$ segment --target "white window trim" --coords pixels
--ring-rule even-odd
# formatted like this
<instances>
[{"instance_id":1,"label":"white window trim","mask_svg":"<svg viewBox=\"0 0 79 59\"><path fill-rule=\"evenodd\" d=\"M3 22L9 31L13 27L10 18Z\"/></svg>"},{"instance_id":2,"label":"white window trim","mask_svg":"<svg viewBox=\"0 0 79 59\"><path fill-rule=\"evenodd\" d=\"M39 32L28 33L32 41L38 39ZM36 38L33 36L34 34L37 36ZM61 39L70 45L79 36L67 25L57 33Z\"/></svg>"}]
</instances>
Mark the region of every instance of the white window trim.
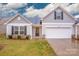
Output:
<instances>
[{"instance_id":1,"label":"white window trim","mask_svg":"<svg viewBox=\"0 0 79 59\"><path fill-rule=\"evenodd\" d=\"M21 28L20 30L21 26L12 26L14 27L13 31L13 35L23 35L19 32L24 31L25 31L25 27L22 31ZM15 27L18 27L18 30L15 30ZM15 31L18 31L18 34L15 34ZM24 27L24 26L23 25L23 27Z\"/></svg>"}]
</instances>

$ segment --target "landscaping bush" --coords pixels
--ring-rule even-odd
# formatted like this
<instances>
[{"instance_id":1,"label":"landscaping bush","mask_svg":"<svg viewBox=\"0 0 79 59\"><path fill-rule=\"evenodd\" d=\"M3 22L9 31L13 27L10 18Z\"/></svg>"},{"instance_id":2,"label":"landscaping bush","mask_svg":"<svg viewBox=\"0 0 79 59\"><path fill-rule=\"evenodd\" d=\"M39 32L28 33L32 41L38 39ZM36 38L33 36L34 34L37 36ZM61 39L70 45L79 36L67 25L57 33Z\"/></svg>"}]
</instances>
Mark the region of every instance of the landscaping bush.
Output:
<instances>
[{"instance_id":1,"label":"landscaping bush","mask_svg":"<svg viewBox=\"0 0 79 59\"><path fill-rule=\"evenodd\" d=\"M12 35L8 35L8 38L11 39L12 39Z\"/></svg>"},{"instance_id":2,"label":"landscaping bush","mask_svg":"<svg viewBox=\"0 0 79 59\"><path fill-rule=\"evenodd\" d=\"M21 39L21 36L19 35L18 34L17 39Z\"/></svg>"},{"instance_id":3,"label":"landscaping bush","mask_svg":"<svg viewBox=\"0 0 79 59\"><path fill-rule=\"evenodd\" d=\"M29 36L28 34L26 37L27 40L30 40L31 38L30 34Z\"/></svg>"},{"instance_id":4,"label":"landscaping bush","mask_svg":"<svg viewBox=\"0 0 79 59\"><path fill-rule=\"evenodd\" d=\"M26 36L24 35L21 36L22 40L26 40Z\"/></svg>"}]
</instances>

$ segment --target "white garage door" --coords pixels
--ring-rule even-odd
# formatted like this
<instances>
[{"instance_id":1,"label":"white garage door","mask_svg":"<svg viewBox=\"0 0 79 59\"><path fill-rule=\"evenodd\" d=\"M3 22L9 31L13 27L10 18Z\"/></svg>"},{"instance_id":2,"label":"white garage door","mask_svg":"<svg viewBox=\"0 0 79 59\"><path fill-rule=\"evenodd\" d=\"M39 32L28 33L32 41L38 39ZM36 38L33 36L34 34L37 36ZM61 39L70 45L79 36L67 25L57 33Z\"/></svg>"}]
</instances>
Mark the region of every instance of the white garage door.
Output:
<instances>
[{"instance_id":1,"label":"white garage door","mask_svg":"<svg viewBox=\"0 0 79 59\"><path fill-rule=\"evenodd\" d=\"M53 28L46 28L45 35L46 38L71 38L72 30L72 29L67 27L65 28L55 28L51 27Z\"/></svg>"}]
</instances>

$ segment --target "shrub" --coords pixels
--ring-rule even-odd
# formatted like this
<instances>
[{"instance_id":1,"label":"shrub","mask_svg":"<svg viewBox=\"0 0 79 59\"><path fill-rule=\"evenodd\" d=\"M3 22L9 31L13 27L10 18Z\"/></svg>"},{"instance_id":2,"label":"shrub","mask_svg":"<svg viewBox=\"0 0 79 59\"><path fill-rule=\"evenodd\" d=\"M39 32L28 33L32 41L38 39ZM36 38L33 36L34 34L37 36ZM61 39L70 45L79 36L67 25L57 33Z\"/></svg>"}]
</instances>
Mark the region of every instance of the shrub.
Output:
<instances>
[{"instance_id":1,"label":"shrub","mask_svg":"<svg viewBox=\"0 0 79 59\"><path fill-rule=\"evenodd\" d=\"M26 36L24 35L21 36L22 40L26 40Z\"/></svg>"},{"instance_id":2,"label":"shrub","mask_svg":"<svg viewBox=\"0 0 79 59\"><path fill-rule=\"evenodd\" d=\"M30 34L29 36L28 34L26 37L27 40L30 40L31 38Z\"/></svg>"},{"instance_id":3,"label":"shrub","mask_svg":"<svg viewBox=\"0 0 79 59\"><path fill-rule=\"evenodd\" d=\"M21 39L21 36L19 35L18 34L17 39Z\"/></svg>"},{"instance_id":4,"label":"shrub","mask_svg":"<svg viewBox=\"0 0 79 59\"><path fill-rule=\"evenodd\" d=\"M12 39L12 35L8 35L8 38L11 39Z\"/></svg>"}]
</instances>

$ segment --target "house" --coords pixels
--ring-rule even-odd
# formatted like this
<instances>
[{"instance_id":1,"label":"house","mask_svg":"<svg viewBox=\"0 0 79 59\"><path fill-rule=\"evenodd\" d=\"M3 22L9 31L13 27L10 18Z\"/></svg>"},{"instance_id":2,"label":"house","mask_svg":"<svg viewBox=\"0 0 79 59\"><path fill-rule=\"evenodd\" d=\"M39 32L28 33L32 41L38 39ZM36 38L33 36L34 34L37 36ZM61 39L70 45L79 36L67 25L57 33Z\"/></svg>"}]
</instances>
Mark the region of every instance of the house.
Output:
<instances>
[{"instance_id":1,"label":"house","mask_svg":"<svg viewBox=\"0 0 79 59\"><path fill-rule=\"evenodd\" d=\"M63 8L60 6L57 7L51 12L43 18L42 25L42 33L45 37L46 38L72 38L72 37L75 33L75 27L74 29L75 23L75 18L71 15Z\"/></svg>"},{"instance_id":2,"label":"house","mask_svg":"<svg viewBox=\"0 0 79 59\"><path fill-rule=\"evenodd\" d=\"M75 18L66 11L63 7L59 6L57 7L53 10L47 15L43 18L42 19L36 16L35 18L31 18L25 17L19 14L17 14L10 19L6 22L5 23L4 25L6 26L6 31L5 32L7 37L10 35L12 35L12 37L17 37L15 36L20 35L22 37L27 37L25 36L30 35L32 39L33 38L42 38L43 37L52 39L50 38L59 38L57 39L62 38L72 38L73 35L76 35L76 22Z\"/></svg>"},{"instance_id":3,"label":"house","mask_svg":"<svg viewBox=\"0 0 79 59\"><path fill-rule=\"evenodd\" d=\"M31 19L28 18L23 16L18 13L19 14L17 14L6 22L5 24L6 26L6 36L9 37L7 36L12 35L12 37L16 37L18 35L23 37L27 37L25 36L30 35L32 37L30 38L40 37L42 33L41 32L41 28L42 28L40 23L39 22L41 21L35 21L35 18L31 20ZM36 20L41 20L37 18L36 18Z\"/></svg>"}]
</instances>

